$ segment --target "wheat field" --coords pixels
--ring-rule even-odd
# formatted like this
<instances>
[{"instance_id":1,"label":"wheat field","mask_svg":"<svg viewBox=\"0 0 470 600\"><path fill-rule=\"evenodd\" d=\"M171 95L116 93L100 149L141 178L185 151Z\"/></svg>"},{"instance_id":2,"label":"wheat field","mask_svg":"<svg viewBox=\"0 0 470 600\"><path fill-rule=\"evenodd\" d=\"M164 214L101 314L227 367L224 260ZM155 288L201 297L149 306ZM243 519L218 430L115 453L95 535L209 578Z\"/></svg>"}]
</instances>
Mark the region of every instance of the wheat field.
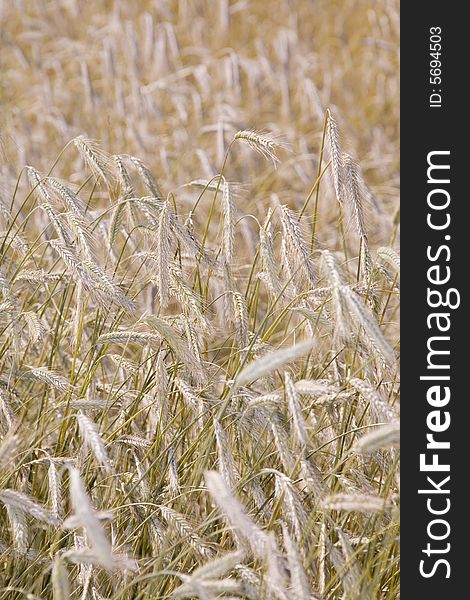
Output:
<instances>
[{"instance_id":1,"label":"wheat field","mask_svg":"<svg viewBox=\"0 0 470 600\"><path fill-rule=\"evenodd\" d=\"M0 247L0 600L146 600L169 599L390 600L399 598L399 264L398 64L399 22L397 0L143 0L137 3L126 0L18 0L1 2Z\"/></svg>"}]
</instances>

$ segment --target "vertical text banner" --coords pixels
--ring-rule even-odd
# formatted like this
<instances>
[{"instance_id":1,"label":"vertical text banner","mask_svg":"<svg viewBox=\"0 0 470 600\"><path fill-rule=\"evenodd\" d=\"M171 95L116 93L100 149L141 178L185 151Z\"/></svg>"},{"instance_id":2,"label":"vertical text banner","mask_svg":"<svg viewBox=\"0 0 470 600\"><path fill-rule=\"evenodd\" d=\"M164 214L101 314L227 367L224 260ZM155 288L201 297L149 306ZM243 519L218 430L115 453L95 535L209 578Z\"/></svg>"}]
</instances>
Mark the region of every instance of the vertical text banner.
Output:
<instances>
[{"instance_id":1,"label":"vertical text banner","mask_svg":"<svg viewBox=\"0 0 470 600\"><path fill-rule=\"evenodd\" d=\"M402 390L401 415L402 480L401 597L405 600L417 598L436 599L461 597L467 593L470 571L466 549L470 533L469 492L470 418L469 414L470 392L464 381L470 374L470 320L467 301L470 272L470 221L469 217L470 187L465 181L470 175L468 77L468 65L470 30L463 11L465 4L431 0L423 3L401 2L401 228L402 350L401 354Z\"/></svg>"}]
</instances>

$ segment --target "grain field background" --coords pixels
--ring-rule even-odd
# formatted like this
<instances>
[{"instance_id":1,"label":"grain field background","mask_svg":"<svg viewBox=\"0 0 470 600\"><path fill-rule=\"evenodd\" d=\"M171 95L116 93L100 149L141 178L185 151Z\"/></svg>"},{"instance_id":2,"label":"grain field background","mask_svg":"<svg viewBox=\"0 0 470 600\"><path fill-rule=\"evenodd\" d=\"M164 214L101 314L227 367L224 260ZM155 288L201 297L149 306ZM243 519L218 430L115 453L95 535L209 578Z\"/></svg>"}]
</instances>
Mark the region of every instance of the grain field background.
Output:
<instances>
[{"instance_id":1,"label":"grain field background","mask_svg":"<svg viewBox=\"0 0 470 600\"><path fill-rule=\"evenodd\" d=\"M108 600L192 599L367 600L399 598L399 161L399 8L397 0L95 0L11 0L0 5L0 599Z\"/></svg>"}]
</instances>

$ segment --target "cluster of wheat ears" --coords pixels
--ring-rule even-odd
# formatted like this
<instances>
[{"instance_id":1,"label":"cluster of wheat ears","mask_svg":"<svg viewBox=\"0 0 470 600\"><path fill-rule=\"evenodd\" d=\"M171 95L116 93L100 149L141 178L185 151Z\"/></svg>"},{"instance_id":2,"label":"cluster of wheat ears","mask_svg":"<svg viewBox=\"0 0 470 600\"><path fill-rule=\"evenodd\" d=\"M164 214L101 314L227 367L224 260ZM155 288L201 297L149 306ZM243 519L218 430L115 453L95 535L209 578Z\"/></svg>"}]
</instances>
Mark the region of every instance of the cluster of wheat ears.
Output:
<instances>
[{"instance_id":1,"label":"cluster of wheat ears","mask_svg":"<svg viewBox=\"0 0 470 600\"><path fill-rule=\"evenodd\" d=\"M20 203L31 207L24 219L2 204L3 235L1 268L2 370L0 405L5 436L1 445L2 483L0 498L9 537L1 550L46 577L49 569L56 598L69 597L69 564L82 597L113 587L113 598L126 598L142 586L183 597L212 598L224 593L251 598L320 598L341 586L347 598L371 597L387 588L396 568L396 445L397 440L396 357L380 326L387 307L397 288L398 256L389 246L370 252L364 216L367 189L354 162L341 149L336 124L328 111L323 136L331 159L321 171L301 212L316 211L320 183L329 167L338 202L351 217L359 238L359 256L348 269L334 251L314 247L303 231L302 216L274 200L260 228L249 270L240 278L235 271L237 208L232 186L222 173L208 181L194 180L187 185L201 190L188 216L182 221L174 194L163 195L150 171L139 159L128 155L108 156L83 135L72 142L91 171L88 179L105 190L106 205L91 212L81 194L53 176L25 167L31 190ZM211 249L195 231L193 218L204 195L211 196L210 217L220 220L220 246ZM227 160L235 142L245 143L275 163L278 141L267 133L239 131L227 149ZM36 239L28 244L21 236L31 218L40 229ZM364 573L361 564L365 557L375 564Z\"/></svg>"},{"instance_id":2,"label":"cluster of wheat ears","mask_svg":"<svg viewBox=\"0 0 470 600\"><path fill-rule=\"evenodd\" d=\"M262 2L143 2L150 12L138 13L132 2L84 3L81 22L79 2L29 4L27 0L0 7L14 28L19 6L27 17L27 27L3 40L11 85L0 94L11 115L2 125L0 217L0 600L163 600L172 598L274 600L396 600L399 596L399 394L398 343L399 275L396 161L393 155L396 116L390 99L396 82L391 44L396 20L395 1L359 1L365 20L356 16L356 2L318 2L318 10L330 15L324 24L311 19L310 2L276 0L281 25ZM318 41L332 49L305 51ZM253 8L253 21L247 17L245 4ZM222 46L229 37L235 50Z\"/></svg>"}]
</instances>

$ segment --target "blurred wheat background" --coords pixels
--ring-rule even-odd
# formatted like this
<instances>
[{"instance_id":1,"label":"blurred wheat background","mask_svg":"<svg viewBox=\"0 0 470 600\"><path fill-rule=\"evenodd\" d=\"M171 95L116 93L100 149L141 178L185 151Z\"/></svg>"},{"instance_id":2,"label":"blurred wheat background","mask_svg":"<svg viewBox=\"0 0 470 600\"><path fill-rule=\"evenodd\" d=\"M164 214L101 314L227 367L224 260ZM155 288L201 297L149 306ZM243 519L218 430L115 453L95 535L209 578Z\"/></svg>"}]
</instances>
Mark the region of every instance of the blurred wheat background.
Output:
<instances>
[{"instance_id":1,"label":"blurred wheat background","mask_svg":"<svg viewBox=\"0 0 470 600\"><path fill-rule=\"evenodd\" d=\"M178 0L146 1L14 0L0 2L0 438L0 599L98 599L231 598L301 600L398 599L399 487L398 439L399 151L399 11L398 0Z\"/></svg>"}]
</instances>

